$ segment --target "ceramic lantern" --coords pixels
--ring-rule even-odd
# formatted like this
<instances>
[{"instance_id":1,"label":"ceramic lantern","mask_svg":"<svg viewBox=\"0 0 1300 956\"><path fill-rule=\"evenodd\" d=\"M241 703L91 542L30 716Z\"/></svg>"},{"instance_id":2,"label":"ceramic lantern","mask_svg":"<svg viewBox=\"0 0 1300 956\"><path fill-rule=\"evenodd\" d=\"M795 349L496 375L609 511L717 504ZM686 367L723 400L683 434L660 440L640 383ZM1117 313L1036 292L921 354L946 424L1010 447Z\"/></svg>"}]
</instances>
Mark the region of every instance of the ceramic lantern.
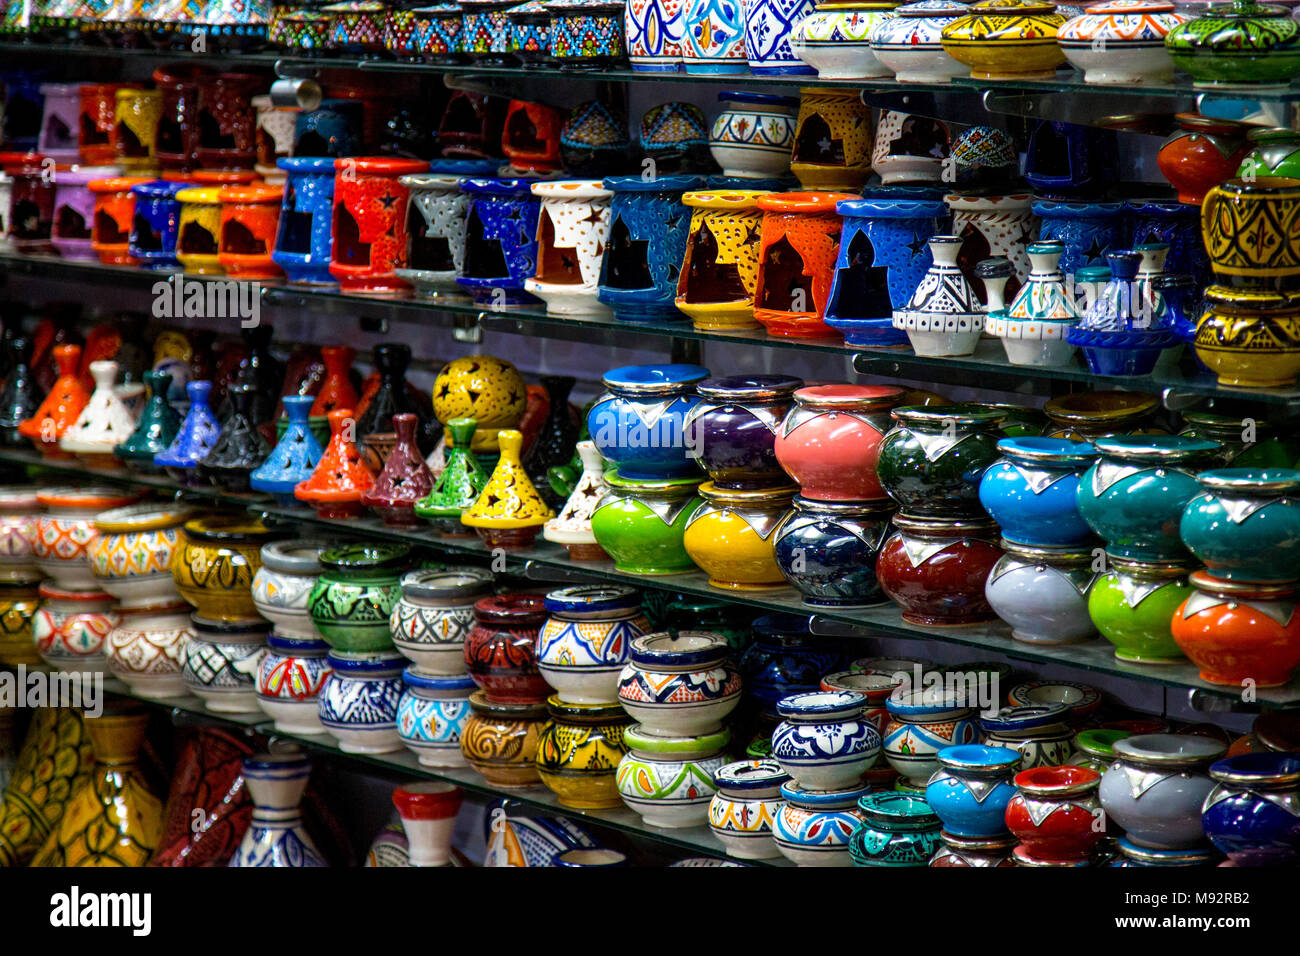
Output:
<instances>
[{"instance_id":1,"label":"ceramic lantern","mask_svg":"<svg viewBox=\"0 0 1300 956\"><path fill-rule=\"evenodd\" d=\"M200 81L208 72L199 66L162 66L154 71L153 80L161 96L160 114L157 126L156 158L163 170L186 171L196 168L199 139L199 97Z\"/></svg>"},{"instance_id":2,"label":"ceramic lantern","mask_svg":"<svg viewBox=\"0 0 1300 956\"><path fill-rule=\"evenodd\" d=\"M841 220L836 208L838 201L856 198L845 193L796 192L767 194L758 198L757 203L763 214L755 297L754 318L773 335L808 337L830 336L836 334L824 321L841 229Z\"/></svg>"},{"instance_id":3,"label":"ceramic lantern","mask_svg":"<svg viewBox=\"0 0 1300 956\"><path fill-rule=\"evenodd\" d=\"M991 257L1002 257L1010 260L1014 268L1014 277L1007 285L1004 294L1009 297L1014 295L1028 276L1030 265L1026 246L1039 235L1039 223L1032 209L1032 197L1027 193L1000 195L985 195L953 193L943 197L952 215L952 234L963 239L956 262L982 302L988 297L983 282L975 275L976 265Z\"/></svg>"},{"instance_id":4,"label":"ceramic lantern","mask_svg":"<svg viewBox=\"0 0 1300 956\"><path fill-rule=\"evenodd\" d=\"M456 278L464 268L468 195L458 188L461 176L485 176L494 173L499 164L491 160L440 160L433 163L433 172L402 177L402 182L410 191L410 201L407 213L408 244L406 268L394 270L398 276L414 286L416 297L449 302L468 302L469 298L457 283Z\"/></svg>"},{"instance_id":5,"label":"ceramic lantern","mask_svg":"<svg viewBox=\"0 0 1300 956\"><path fill-rule=\"evenodd\" d=\"M691 317L696 329L749 329L758 325L753 317L763 213L759 208L757 199L769 193L757 190L719 190L684 193L682 202L693 210L688 241L677 285L676 307Z\"/></svg>"},{"instance_id":6,"label":"ceramic lantern","mask_svg":"<svg viewBox=\"0 0 1300 956\"><path fill-rule=\"evenodd\" d=\"M177 270L180 265L176 255L181 205L177 195L188 187L186 183L154 180L135 184L131 189L134 200L134 213L128 244L128 254L146 268L160 270Z\"/></svg>"},{"instance_id":7,"label":"ceramic lantern","mask_svg":"<svg viewBox=\"0 0 1300 956\"><path fill-rule=\"evenodd\" d=\"M406 208L410 192L400 181L400 177L425 171L425 164L414 160L373 157L335 159L335 170L332 235L333 239L329 271L338 281L342 291L368 295L404 295L410 293L408 284L396 276L393 270L406 265L407 229Z\"/></svg>"},{"instance_id":8,"label":"ceramic lantern","mask_svg":"<svg viewBox=\"0 0 1300 956\"><path fill-rule=\"evenodd\" d=\"M201 166L209 168L251 169L257 158L256 127L256 113L250 106L255 92L264 88L265 80L256 74L221 73L200 82L199 97L200 107L198 117L199 134L196 157Z\"/></svg>"},{"instance_id":9,"label":"ceramic lantern","mask_svg":"<svg viewBox=\"0 0 1300 956\"><path fill-rule=\"evenodd\" d=\"M284 271L290 284L333 285L337 282L329 270L332 249L332 216L334 192L334 163L332 159L321 157L293 157L277 160L277 165L285 171L286 180L277 234L271 257L273 262Z\"/></svg>"},{"instance_id":10,"label":"ceramic lantern","mask_svg":"<svg viewBox=\"0 0 1300 956\"><path fill-rule=\"evenodd\" d=\"M468 197L464 267L456 281L472 295L476 304L498 310L525 307L536 302L535 298L524 290L525 280L535 274L537 266L538 223L541 201L531 193L531 183L522 179L465 178L460 181L460 188Z\"/></svg>"},{"instance_id":11,"label":"ceramic lantern","mask_svg":"<svg viewBox=\"0 0 1300 956\"><path fill-rule=\"evenodd\" d=\"M115 162L121 165L132 175L145 175L156 171L158 129L162 111L162 95L160 91L125 87L116 89L113 130L111 136Z\"/></svg>"},{"instance_id":12,"label":"ceramic lantern","mask_svg":"<svg viewBox=\"0 0 1300 956\"><path fill-rule=\"evenodd\" d=\"M80 92L81 84L42 84L43 113L37 150L41 155L59 163L75 163L80 159L79 140L81 105Z\"/></svg>"},{"instance_id":13,"label":"ceramic lantern","mask_svg":"<svg viewBox=\"0 0 1300 956\"><path fill-rule=\"evenodd\" d=\"M545 302L548 313L564 315L601 315L609 313L597 300L597 286L601 264L609 234L609 201L613 193L601 187L599 181L561 180L533 183L531 190L541 201L538 225L536 270L534 276L525 281L525 289Z\"/></svg>"},{"instance_id":14,"label":"ceramic lantern","mask_svg":"<svg viewBox=\"0 0 1300 956\"><path fill-rule=\"evenodd\" d=\"M89 186L91 182L121 175L121 166L76 166L66 171L56 171L55 176L56 185L51 230L51 242L62 258L72 260L93 260L97 257L93 245L92 229L96 196Z\"/></svg>"},{"instance_id":15,"label":"ceramic lantern","mask_svg":"<svg viewBox=\"0 0 1300 956\"><path fill-rule=\"evenodd\" d=\"M945 166L950 166L950 135L947 127L942 121L893 110L882 110L875 133L871 162L872 168L881 178L882 184L938 182L942 180Z\"/></svg>"},{"instance_id":16,"label":"ceramic lantern","mask_svg":"<svg viewBox=\"0 0 1300 956\"><path fill-rule=\"evenodd\" d=\"M180 204L176 250L176 257L185 271L193 274L219 276L224 274L218 255L221 211L220 189L216 187L189 187L177 192L176 197Z\"/></svg>"},{"instance_id":17,"label":"ceramic lantern","mask_svg":"<svg viewBox=\"0 0 1300 956\"><path fill-rule=\"evenodd\" d=\"M502 151L510 162L511 170L524 175L544 175L553 173L560 168L559 137L563 116L559 109L539 103L512 100L507 109L502 138Z\"/></svg>"},{"instance_id":18,"label":"ceramic lantern","mask_svg":"<svg viewBox=\"0 0 1300 956\"><path fill-rule=\"evenodd\" d=\"M129 251L129 240L135 208L135 198L131 190L133 186L150 181L140 177L114 177L93 180L87 185L94 198L94 203L91 221L90 246L101 262L108 265L132 265L136 264Z\"/></svg>"},{"instance_id":19,"label":"ceramic lantern","mask_svg":"<svg viewBox=\"0 0 1300 956\"><path fill-rule=\"evenodd\" d=\"M789 167L805 189L856 189L861 187L869 176L872 139L870 126L871 112L856 92L836 89L802 89L795 137Z\"/></svg>"},{"instance_id":20,"label":"ceramic lantern","mask_svg":"<svg viewBox=\"0 0 1300 956\"><path fill-rule=\"evenodd\" d=\"M221 219L218 261L231 278L244 280L277 281L282 277L282 271L272 260L272 250L277 235L283 199L283 187L267 184L245 186L231 186L220 189Z\"/></svg>"}]
</instances>

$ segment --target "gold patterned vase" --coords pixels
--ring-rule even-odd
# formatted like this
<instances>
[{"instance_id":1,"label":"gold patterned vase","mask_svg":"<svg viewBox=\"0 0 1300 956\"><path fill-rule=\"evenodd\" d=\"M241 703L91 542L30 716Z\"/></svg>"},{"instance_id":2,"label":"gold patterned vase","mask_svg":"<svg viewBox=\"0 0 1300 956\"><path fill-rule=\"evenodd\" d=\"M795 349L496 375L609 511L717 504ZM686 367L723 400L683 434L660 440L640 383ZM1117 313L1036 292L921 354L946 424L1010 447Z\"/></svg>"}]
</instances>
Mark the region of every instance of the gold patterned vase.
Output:
<instances>
[{"instance_id":1,"label":"gold patterned vase","mask_svg":"<svg viewBox=\"0 0 1300 956\"><path fill-rule=\"evenodd\" d=\"M0 808L0 866L22 866L28 864L60 822L70 798L79 785L88 779L93 763L93 752L82 715L74 709L45 707L35 710Z\"/></svg>"}]
</instances>

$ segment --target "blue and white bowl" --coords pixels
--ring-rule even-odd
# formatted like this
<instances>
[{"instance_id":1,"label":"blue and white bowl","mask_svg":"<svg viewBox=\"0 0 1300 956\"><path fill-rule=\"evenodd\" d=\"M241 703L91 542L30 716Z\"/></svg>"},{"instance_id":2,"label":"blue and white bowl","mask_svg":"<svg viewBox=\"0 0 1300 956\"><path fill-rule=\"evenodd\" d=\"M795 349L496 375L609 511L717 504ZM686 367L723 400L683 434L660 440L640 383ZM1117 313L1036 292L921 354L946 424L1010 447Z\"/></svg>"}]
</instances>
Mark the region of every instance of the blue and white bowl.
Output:
<instances>
[{"instance_id":1,"label":"blue and white bowl","mask_svg":"<svg viewBox=\"0 0 1300 956\"><path fill-rule=\"evenodd\" d=\"M399 699L396 720L398 733L404 745L415 754L422 765L434 767L457 767L467 765L460 744L460 738L471 712L468 699L477 686L468 674L457 676L426 675L409 665L402 673L403 690Z\"/></svg>"},{"instance_id":2,"label":"blue and white bowl","mask_svg":"<svg viewBox=\"0 0 1300 956\"><path fill-rule=\"evenodd\" d=\"M857 801L871 790L866 786L826 792L808 790L791 781L781 787L781 795L786 801L777 814L773 826L773 835L780 853L799 866L828 866L847 867L852 865L848 847L851 835L863 818L857 806Z\"/></svg>"},{"instance_id":3,"label":"blue and white bowl","mask_svg":"<svg viewBox=\"0 0 1300 956\"><path fill-rule=\"evenodd\" d=\"M403 687L401 675L407 660L395 651L367 653L330 652L326 658L333 669L319 696L319 717L326 731L338 741L341 750L347 753L386 753L401 750L403 742L397 728L397 707Z\"/></svg>"},{"instance_id":4,"label":"blue and white bowl","mask_svg":"<svg viewBox=\"0 0 1300 956\"><path fill-rule=\"evenodd\" d=\"M818 691L787 696L777 704L777 712L785 719L774 732L772 738L772 756L797 784L809 790L830 791L860 786L863 774L875 763L881 751L881 738L875 727L863 714L869 699L856 691Z\"/></svg>"}]
</instances>

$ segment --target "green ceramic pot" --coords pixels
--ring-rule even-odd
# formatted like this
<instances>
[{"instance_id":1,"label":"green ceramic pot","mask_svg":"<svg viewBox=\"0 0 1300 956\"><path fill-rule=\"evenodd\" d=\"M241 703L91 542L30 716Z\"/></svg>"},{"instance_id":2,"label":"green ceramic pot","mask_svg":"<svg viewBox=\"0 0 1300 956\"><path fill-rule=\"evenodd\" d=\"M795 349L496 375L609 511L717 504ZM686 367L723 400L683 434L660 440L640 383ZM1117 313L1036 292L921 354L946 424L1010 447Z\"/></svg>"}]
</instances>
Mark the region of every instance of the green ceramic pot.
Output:
<instances>
[{"instance_id":1,"label":"green ceramic pot","mask_svg":"<svg viewBox=\"0 0 1300 956\"><path fill-rule=\"evenodd\" d=\"M940 845L941 825L939 819L923 796L894 791L883 791L862 796L857 803L861 821L849 839L849 852L854 867L925 867Z\"/></svg>"},{"instance_id":2,"label":"green ceramic pot","mask_svg":"<svg viewBox=\"0 0 1300 956\"><path fill-rule=\"evenodd\" d=\"M314 624L334 650L349 653L369 653L393 648L390 626L391 613L401 597L400 578L411 567L410 547L400 543L347 544L323 552L319 559L323 570L312 589L307 602L308 612Z\"/></svg>"},{"instance_id":3,"label":"green ceramic pot","mask_svg":"<svg viewBox=\"0 0 1300 956\"><path fill-rule=\"evenodd\" d=\"M1282 439L1272 424L1250 417L1208 412L1187 411L1182 414L1186 426L1179 432L1181 436L1205 439L1219 443L1221 447L1216 454L1219 463L1225 466L1248 468L1291 468L1300 451L1294 442Z\"/></svg>"},{"instance_id":4,"label":"green ceramic pot","mask_svg":"<svg viewBox=\"0 0 1300 956\"><path fill-rule=\"evenodd\" d=\"M983 471L1000 457L996 444L1004 435L1000 429L1004 413L989 406L969 405L902 406L891 411L896 425L881 441L877 470L881 485L907 514L920 516L983 514L978 498L978 488Z\"/></svg>"},{"instance_id":5,"label":"green ceramic pot","mask_svg":"<svg viewBox=\"0 0 1300 956\"><path fill-rule=\"evenodd\" d=\"M1197 565L1185 560L1148 561L1129 560L1107 555L1108 570L1097 578L1088 596L1088 612L1098 631L1115 646L1115 657L1123 661L1154 664L1181 662L1185 657L1171 635L1170 623L1176 609L1194 590L1188 580L1189 573Z\"/></svg>"},{"instance_id":6,"label":"green ceramic pot","mask_svg":"<svg viewBox=\"0 0 1300 956\"><path fill-rule=\"evenodd\" d=\"M1262 177L1300 178L1300 131L1283 128L1259 128L1251 131L1247 137L1251 149L1238 168L1236 176L1250 182Z\"/></svg>"},{"instance_id":7,"label":"green ceramic pot","mask_svg":"<svg viewBox=\"0 0 1300 956\"><path fill-rule=\"evenodd\" d=\"M1037 437L1042 435L1049 423L1047 416L1041 409L1002 403L984 403L974 407L989 409L1001 414L1004 418L999 428L1005 437Z\"/></svg>"},{"instance_id":8,"label":"green ceramic pot","mask_svg":"<svg viewBox=\"0 0 1300 956\"><path fill-rule=\"evenodd\" d=\"M1300 71L1300 25L1291 19L1290 11L1284 6L1258 3L1254 0L1234 0L1231 4L1215 4L1205 13L1173 29L1165 38L1165 45L1176 68L1189 74L1197 87L1257 89L1264 87L1285 87Z\"/></svg>"},{"instance_id":9,"label":"green ceramic pot","mask_svg":"<svg viewBox=\"0 0 1300 956\"><path fill-rule=\"evenodd\" d=\"M1179 530L1185 546L1204 564L1212 577L1236 582L1280 584L1300 579L1300 471L1287 468L1256 469L1231 468L1203 471L1198 478L1205 491L1190 500L1182 513Z\"/></svg>"},{"instance_id":10,"label":"green ceramic pot","mask_svg":"<svg viewBox=\"0 0 1300 956\"><path fill-rule=\"evenodd\" d=\"M696 492L703 478L636 480L623 478L613 468L605 475L609 490L592 516L592 531L597 541L614 560L616 569L628 573L654 575L682 573L696 569L683 544L684 531L691 516L703 503Z\"/></svg>"}]
</instances>

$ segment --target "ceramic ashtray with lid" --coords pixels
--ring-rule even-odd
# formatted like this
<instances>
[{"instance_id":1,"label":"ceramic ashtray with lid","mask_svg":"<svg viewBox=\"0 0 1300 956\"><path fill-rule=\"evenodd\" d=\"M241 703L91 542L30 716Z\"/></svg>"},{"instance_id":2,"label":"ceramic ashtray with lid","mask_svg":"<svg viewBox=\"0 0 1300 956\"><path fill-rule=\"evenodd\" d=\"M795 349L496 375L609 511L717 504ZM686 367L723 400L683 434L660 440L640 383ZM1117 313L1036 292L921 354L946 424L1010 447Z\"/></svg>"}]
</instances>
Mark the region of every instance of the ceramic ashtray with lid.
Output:
<instances>
[{"instance_id":1,"label":"ceramic ashtray with lid","mask_svg":"<svg viewBox=\"0 0 1300 956\"><path fill-rule=\"evenodd\" d=\"M451 676L465 674L464 641L474 623L474 603L491 592L494 578L491 573L477 568L463 568L454 570L414 570L401 577L401 597L393 608L389 622L394 646L416 665L423 674Z\"/></svg>"},{"instance_id":2,"label":"ceramic ashtray with lid","mask_svg":"<svg viewBox=\"0 0 1300 956\"><path fill-rule=\"evenodd\" d=\"M872 27L869 39L873 54L887 69L894 71L897 82L946 84L953 78L969 75L968 67L952 58L942 47L941 36L944 26L969 13L968 4L956 0L922 0L896 8L894 17L883 19Z\"/></svg>"},{"instance_id":3,"label":"ceramic ashtray with lid","mask_svg":"<svg viewBox=\"0 0 1300 956\"><path fill-rule=\"evenodd\" d=\"M1085 83L1104 85L1139 86L1172 81L1174 65L1165 46L1165 37L1176 27L1188 21L1189 17L1176 11L1172 0L1105 0L1087 7L1085 13L1067 21L1058 31L1057 40L1069 63L1084 71Z\"/></svg>"},{"instance_id":4,"label":"ceramic ashtray with lid","mask_svg":"<svg viewBox=\"0 0 1300 956\"><path fill-rule=\"evenodd\" d=\"M864 774L875 762L881 751L880 736L875 726L864 714L868 701L866 695L853 691L816 691L792 695L777 703L777 712L784 719L772 735L772 756L803 788L817 790L838 790L860 785Z\"/></svg>"}]
</instances>

